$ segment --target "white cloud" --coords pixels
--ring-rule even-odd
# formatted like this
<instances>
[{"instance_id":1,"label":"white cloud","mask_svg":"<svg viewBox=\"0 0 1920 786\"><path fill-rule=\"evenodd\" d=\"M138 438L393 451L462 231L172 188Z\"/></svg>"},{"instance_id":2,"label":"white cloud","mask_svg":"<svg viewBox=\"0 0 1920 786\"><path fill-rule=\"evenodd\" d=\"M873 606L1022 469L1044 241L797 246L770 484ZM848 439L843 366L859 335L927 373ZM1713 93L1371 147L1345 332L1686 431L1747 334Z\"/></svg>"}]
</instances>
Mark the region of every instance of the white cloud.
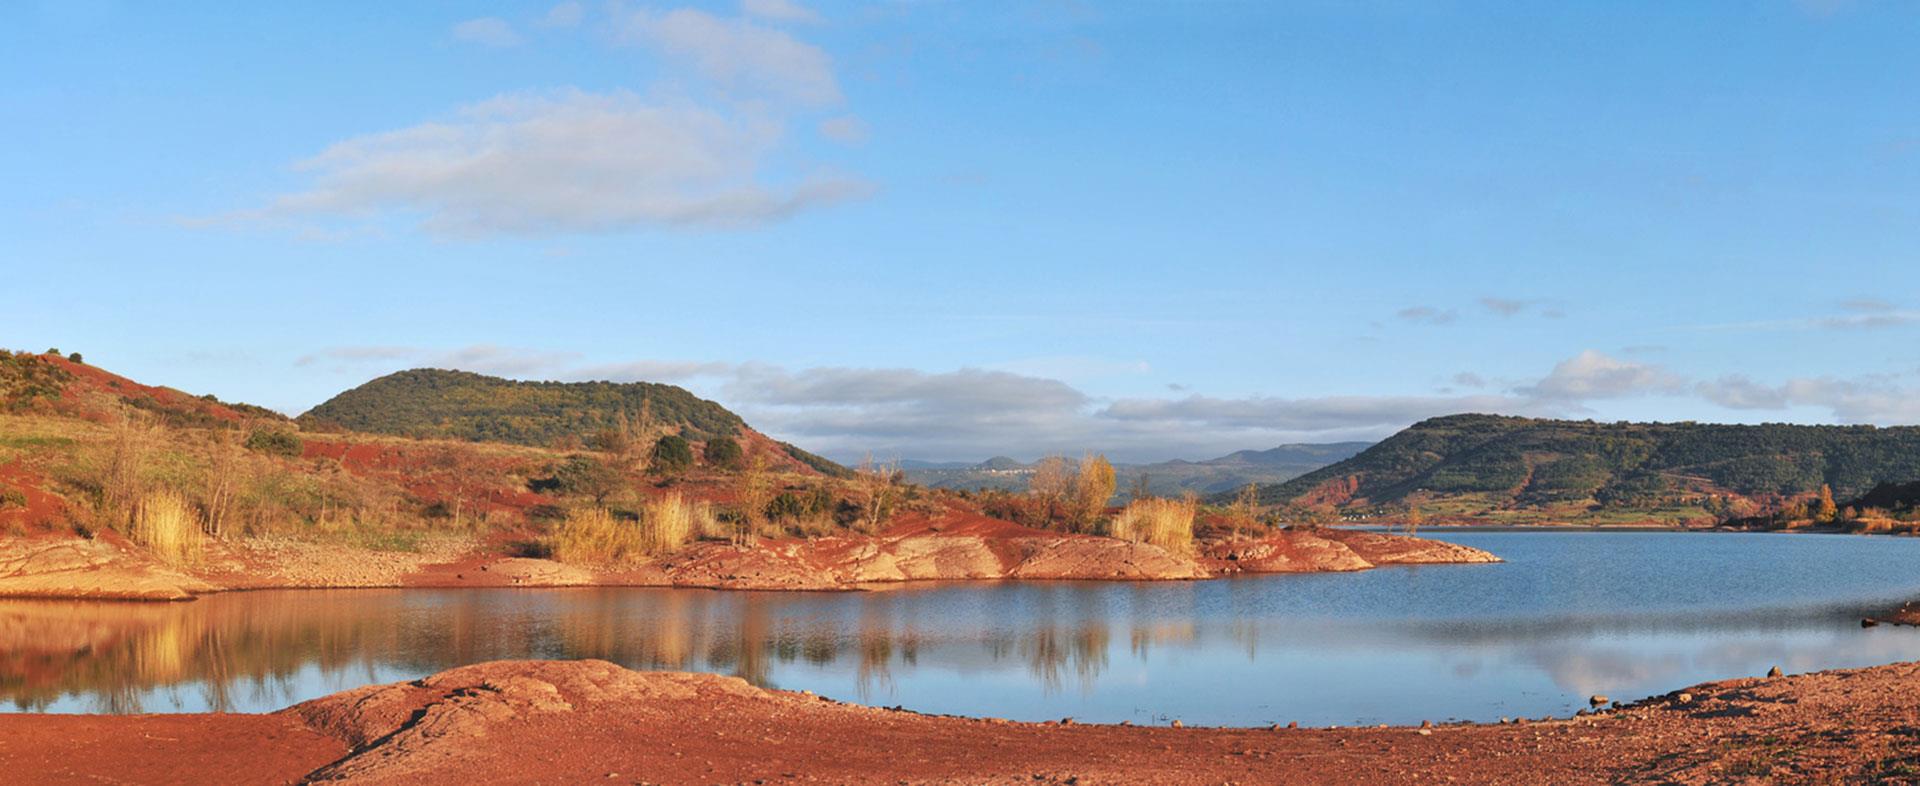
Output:
<instances>
[{"instance_id":1,"label":"white cloud","mask_svg":"<svg viewBox=\"0 0 1920 786\"><path fill-rule=\"evenodd\" d=\"M785 32L743 18L722 18L694 9L624 12L614 7L613 38L622 44L639 45L698 79L667 81L651 92L564 89L499 95L420 124L347 138L294 165L307 182L260 207L182 221L190 226L259 224L328 237L380 231L388 221L413 220L428 233L453 237L622 231L658 227L744 227L779 220L808 209L866 196L875 190L864 180L795 158L787 129L810 112L842 102L829 55ZM486 16L455 25L456 38L498 47L521 43L517 30L501 19ZM586 10L578 1L556 4L537 25L553 27L577 25ZM826 122L821 133L851 140L864 131L849 115Z\"/></svg>"},{"instance_id":2,"label":"white cloud","mask_svg":"<svg viewBox=\"0 0 1920 786\"><path fill-rule=\"evenodd\" d=\"M501 48L517 46L522 43L522 39L510 23L495 17L482 17L459 22L452 28L452 35L456 40Z\"/></svg>"},{"instance_id":3,"label":"white cloud","mask_svg":"<svg viewBox=\"0 0 1920 786\"><path fill-rule=\"evenodd\" d=\"M742 11L746 14L771 20L786 22L819 22L819 16L813 11L789 0L742 0L741 5Z\"/></svg>"},{"instance_id":4,"label":"white cloud","mask_svg":"<svg viewBox=\"0 0 1920 786\"><path fill-rule=\"evenodd\" d=\"M1617 398L1651 394L1671 394L1684 389L1685 380L1655 365L1617 359L1593 350L1588 350L1556 365L1548 375L1533 385L1517 389L1520 394L1546 399L1574 401L1592 399Z\"/></svg>"},{"instance_id":5,"label":"white cloud","mask_svg":"<svg viewBox=\"0 0 1920 786\"><path fill-rule=\"evenodd\" d=\"M749 116L728 115L687 102L648 101L629 93L594 94L576 90L544 95L505 95L464 108L453 118L350 139L334 145L296 167L314 177L311 189L278 198L268 208L236 217L364 216L389 211L420 216L422 227L437 234L463 236L619 230L645 226L748 225L782 218L805 209L863 195L870 187L852 178L824 175L778 184L761 173L763 162L780 139L779 125Z\"/></svg>"},{"instance_id":6,"label":"white cloud","mask_svg":"<svg viewBox=\"0 0 1920 786\"><path fill-rule=\"evenodd\" d=\"M583 20L585 13L584 6L576 0L568 0L552 7L539 23L543 27L555 28L572 27L579 24Z\"/></svg>"},{"instance_id":7,"label":"white cloud","mask_svg":"<svg viewBox=\"0 0 1920 786\"><path fill-rule=\"evenodd\" d=\"M1728 408L1756 410L1779 410L1801 406L1827 409L1842 422L1891 425L1920 423L1920 389L1904 386L1885 376L1872 376L1849 380L1830 377L1806 377L1790 379L1777 386L1766 385L1736 375L1698 384L1697 391L1702 397Z\"/></svg>"},{"instance_id":8,"label":"white cloud","mask_svg":"<svg viewBox=\"0 0 1920 786\"><path fill-rule=\"evenodd\" d=\"M625 17L618 34L622 41L647 45L694 68L707 79L740 96L772 98L815 107L838 104L842 98L829 56L820 48L804 42L783 31L759 25L746 19L725 19L688 7L660 13L642 10Z\"/></svg>"},{"instance_id":9,"label":"white cloud","mask_svg":"<svg viewBox=\"0 0 1920 786\"><path fill-rule=\"evenodd\" d=\"M869 136L869 130L866 124L857 117L846 115L826 119L820 122L818 128L821 135L831 140L845 144L856 145L866 142Z\"/></svg>"}]
</instances>

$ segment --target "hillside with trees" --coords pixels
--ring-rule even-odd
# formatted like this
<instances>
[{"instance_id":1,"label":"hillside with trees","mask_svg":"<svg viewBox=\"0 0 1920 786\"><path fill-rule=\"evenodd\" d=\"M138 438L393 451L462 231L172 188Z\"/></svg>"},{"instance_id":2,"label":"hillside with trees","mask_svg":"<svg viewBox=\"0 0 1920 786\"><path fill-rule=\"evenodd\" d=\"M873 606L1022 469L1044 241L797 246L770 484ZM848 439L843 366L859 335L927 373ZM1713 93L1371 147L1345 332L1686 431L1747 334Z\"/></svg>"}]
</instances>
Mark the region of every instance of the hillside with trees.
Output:
<instances>
[{"instance_id":1,"label":"hillside with trees","mask_svg":"<svg viewBox=\"0 0 1920 786\"><path fill-rule=\"evenodd\" d=\"M1719 518L1750 514L1788 501L1821 494L1823 488L1844 498L1863 495L1882 483L1920 479L1920 427L1745 425L1571 421L1485 415L1458 415L1425 420L1346 460L1261 490L1262 503L1358 510L1426 505L1437 510L1467 514L1497 510L1550 510L1566 513L1689 508L1694 514Z\"/></svg>"},{"instance_id":2,"label":"hillside with trees","mask_svg":"<svg viewBox=\"0 0 1920 786\"><path fill-rule=\"evenodd\" d=\"M620 426L622 420L645 420L695 441L737 434L744 425L740 417L718 404L673 385L645 383L517 381L462 371L417 368L381 377L339 394L298 417L303 428L318 430L327 428L419 438L443 438L543 446L583 439Z\"/></svg>"}]
</instances>

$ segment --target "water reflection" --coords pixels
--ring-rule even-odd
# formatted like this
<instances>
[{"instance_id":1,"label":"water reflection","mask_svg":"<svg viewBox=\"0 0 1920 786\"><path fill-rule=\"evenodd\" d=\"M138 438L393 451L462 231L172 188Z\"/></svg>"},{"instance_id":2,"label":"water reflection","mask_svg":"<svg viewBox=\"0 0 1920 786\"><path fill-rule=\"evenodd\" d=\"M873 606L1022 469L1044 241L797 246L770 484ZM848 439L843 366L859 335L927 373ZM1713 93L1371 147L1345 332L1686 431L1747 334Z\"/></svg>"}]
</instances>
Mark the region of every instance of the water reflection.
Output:
<instances>
[{"instance_id":1,"label":"water reflection","mask_svg":"<svg viewBox=\"0 0 1920 786\"><path fill-rule=\"evenodd\" d=\"M0 601L0 701L30 712L263 711L357 685L416 677L465 663L512 658L602 658L636 668L711 671L849 700L960 714L1112 721L1164 717L1223 724L1401 722L1570 712L1592 693L1637 697L1702 680L1756 674L1775 664L1793 671L1920 659L1920 635L1906 629L1858 629L1860 611L1889 597L1920 596L1920 578L1909 575L1920 541L1880 539L1713 540L1661 534L1629 536L1477 533L1457 539L1504 554L1510 563L1176 584L1017 583L928 586L862 594L798 594L657 590L306 591L237 593L179 605ZM1580 564L1649 548L1648 537L1687 569L1661 586L1644 586L1658 570L1587 571ZM1775 560L1797 565L1742 596L1740 575ZM1701 581L1718 590L1690 594Z\"/></svg>"}]
</instances>

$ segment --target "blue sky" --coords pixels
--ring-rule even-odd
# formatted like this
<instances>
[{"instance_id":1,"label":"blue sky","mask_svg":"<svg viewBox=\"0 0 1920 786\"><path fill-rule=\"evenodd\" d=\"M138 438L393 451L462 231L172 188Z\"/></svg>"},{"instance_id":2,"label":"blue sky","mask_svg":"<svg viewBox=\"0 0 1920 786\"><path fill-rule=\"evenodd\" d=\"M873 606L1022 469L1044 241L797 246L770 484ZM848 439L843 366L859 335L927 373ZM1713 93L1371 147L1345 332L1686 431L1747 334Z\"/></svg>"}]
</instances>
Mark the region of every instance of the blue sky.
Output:
<instances>
[{"instance_id":1,"label":"blue sky","mask_svg":"<svg viewBox=\"0 0 1920 786\"><path fill-rule=\"evenodd\" d=\"M523 378L668 380L723 402L764 430L841 458L863 453L941 459L1101 450L1126 459L1197 458L1287 442L1379 437L1422 417L1462 410L1623 419L1901 423L1920 422L1920 92L1920 8L1833 0L1677 3L1300 2L1296 3L409 3L396 10L325 3L142 3L80 0L0 8L0 100L10 143L0 146L0 346L63 349L140 380L298 412L370 377L414 365L450 366Z\"/></svg>"}]
</instances>

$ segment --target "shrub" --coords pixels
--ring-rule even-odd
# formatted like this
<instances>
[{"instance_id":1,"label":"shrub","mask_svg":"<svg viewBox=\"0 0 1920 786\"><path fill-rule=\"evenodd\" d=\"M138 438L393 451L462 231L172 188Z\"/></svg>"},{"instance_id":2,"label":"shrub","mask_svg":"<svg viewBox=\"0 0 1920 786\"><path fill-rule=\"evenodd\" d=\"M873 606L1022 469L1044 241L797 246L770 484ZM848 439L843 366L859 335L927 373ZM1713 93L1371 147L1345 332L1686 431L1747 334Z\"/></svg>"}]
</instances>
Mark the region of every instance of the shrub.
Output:
<instances>
[{"instance_id":1,"label":"shrub","mask_svg":"<svg viewBox=\"0 0 1920 786\"><path fill-rule=\"evenodd\" d=\"M244 444L247 449L266 454L288 457L299 457L303 450L303 443L300 437L291 431L284 429L258 429L249 434Z\"/></svg>"},{"instance_id":2,"label":"shrub","mask_svg":"<svg viewBox=\"0 0 1920 786\"><path fill-rule=\"evenodd\" d=\"M621 561L637 557L642 552L639 528L618 520L610 511L600 506L572 510L555 530L550 539L551 552L556 560L574 563L601 563Z\"/></svg>"},{"instance_id":3,"label":"shrub","mask_svg":"<svg viewBox=\"0 0 1920 786\"><path fill-rule=\"evenodd\" d=\"M1132 502L1110 523L1110 533L1113 537L1150 544L1177 554L1190 554L1193 547L1193 525L1198 506L1196 501L1190 499L1176 500L1151 498Z\"/></svg>"},{"instance_id":4,"label":"shrub","mask_svg":"<svg viewBox=\"0 0 1920 786\"><path fill-rule=\"evenodd\" d=\"M609 464L588 456L574 456L557 469L552 480L553 487L564 493L588 496L594 499L596 505L603 504L608 496L617 491L621 483L620 473Z\"/></svg>"},{"instance_id":5,"label":"shrub","mask_svg":"<svg viewBox=\"0 0 1920 786\"><path fill-rule=\"evenodd\" d=\"M83 364L83 355L77 351L73 353L69 354L67 359L74 364Z\"/></svg>"},{"instance_id":6,"label":"shrub","mask_svg":"<svg viewBox=\"0 0 1920 786\"><path fill-rule=\"evenodd\" d=\"M729 470L734 470L740 467L743 454L739 443L731 437L713 437L704 444L704 456L707 464L714 467Z\"/></svg>"},{"instance_id":7,"label":"shrub","mask_svg":"<svg viewBox=\"0 0 1920 786\"><path fill-rule=\"evenodd\" d=\"M132 540L147 548L162 562L169 565L184 565L197 559L201 548L201 529L197 515L181 494L168 490L145 494L136 508L131 535Z\"/></svg>"},{"instance_id":8,"label":"shrub","mask_svg":"<svg viewBox=\"0 0 1920 786\"><path fill-rule=\"evenodd\" d=\"M681 436L670 434L660 438L655 444L651 453L651 467L654 471L664 475L676 475L685 471L693 465L694 460L690 443Z\"/></svg>"},{"instance_id":9,"label":"shrub","mask_svg":"<svg viewBox=\"0 0 1920 786\"><path fill-rule=\"evenodd\" d=\"M766 505L765 514L767 519L776 521L801 518L810 512L807 503L798 495L791 492L783 491L777 495Z\"/></svg>"},{"instance_id":10,"label":"shrub","mask_svg":"<svg viewBox=\"0 0 1920 786\"><path fill-rule=\"evenodd\" d=\"M29 502L24 492L17 489L0 487L0 508L15 507L26 508Z\"/></svg>"}]
</instances>

